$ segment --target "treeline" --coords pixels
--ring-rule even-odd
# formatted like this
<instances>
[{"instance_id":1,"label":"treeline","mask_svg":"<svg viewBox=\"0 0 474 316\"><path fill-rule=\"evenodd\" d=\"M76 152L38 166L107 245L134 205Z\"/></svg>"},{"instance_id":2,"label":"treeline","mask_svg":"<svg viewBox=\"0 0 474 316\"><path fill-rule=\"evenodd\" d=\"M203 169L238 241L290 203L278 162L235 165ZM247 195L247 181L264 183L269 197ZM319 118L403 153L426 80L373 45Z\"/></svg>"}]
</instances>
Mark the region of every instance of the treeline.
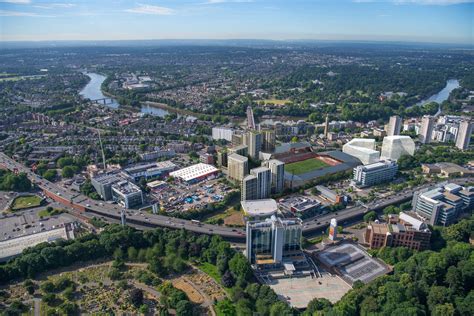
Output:
<instances>
[{"instance_id":1,"label":"treeline","mask_svg":"<svg viewBox=\"0 0 474 316\"><path fill-rule=\"evenodd\" d=\"M217 236L199 235L182 230L159 229L141 232L129 227L122 227L118 225L108 225L100 235L91 234L68 241L60 240L54 243L43 243L27 249L19 256L0 266L0 284L5 284L15 279L22 278L32 278L43 272L62 267L68 266L81 261L109 258L115 258L113 267L117 271L110 271L112 277L117 280L121 277L120 273L121 260L144 262L148 263L148 270L160 276L166 276L172 273L180 273L187 269L190 263L207 263L215 266L222 283L231 294L229 298L218 304L217 309L226 311L224 315L250 315L255 312L264 315L283 315L274 313L283 311L292 312L286 304L279 301L276 294L267 286L261 286L255 283L251 267L243 254L232 249L229 244ZM175 305L168 302L168 306Z\"/></svg>"},{"instance_id":2,"label":"treeline","mask_svg":"<svg viewBox=\"0 0 474 316\"><path fill-rule=\"evenodd\" d=\"M31 182L27 177L25 173L20 173L17 175L10 171L5 170L0 168L0 191L6 191L25 192L31 190Z\"/></svg>"},{"instance_id":3,"label":"treeline","mask_svg":"<svg viewBox=\"0 0 474 316\"><path fill-rule=\"evenodd\" d=\"M463 165L470 161L474 159L474 151L462 151L452 146L438 146L424 145L418 150L417 150L413 156L405 155L401 157L397 162L400 170L408 170L419 167L422 163L428 164L440 162L450 162L458 164Z\"/></svg>"}]
</instances>

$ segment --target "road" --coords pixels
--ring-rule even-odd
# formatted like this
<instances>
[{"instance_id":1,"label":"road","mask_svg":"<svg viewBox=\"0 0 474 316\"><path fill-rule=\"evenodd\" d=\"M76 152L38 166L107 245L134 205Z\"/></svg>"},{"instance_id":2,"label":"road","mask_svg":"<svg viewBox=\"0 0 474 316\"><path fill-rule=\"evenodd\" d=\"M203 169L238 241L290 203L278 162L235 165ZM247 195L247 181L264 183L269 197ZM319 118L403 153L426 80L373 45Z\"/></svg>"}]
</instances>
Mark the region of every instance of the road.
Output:
<instances>
[{"instance_id":1,"label":"road","mask_svg":"<svg viewBox=\"0 0 474 316\"><path fill-rule=\"evenodd\" d=\"M64 188L46 180L32 171L28 168L10 158L3 153L0 153L0 166L10 170L25 173L31 181L50 197L56 200L60 200L68 207L73 207L79 210L81 215L89 218L94 216L98 217L111 218L119 221L121 212L124 208L118 205L93 200L77 192ZM184 229L198 233L202 233L212 235L219 235L230 241L240 242L244 242L245 238L245 234L244 229L232 228L202 223L194 223L188 220L179 219L162 215L150 214L131 209L125 209L127 222L132 224L151 228L154 227L166 227L176 229Z\"/></svg>"},{"instance_id":2,"label":"road","mask_svg":"<svg viewBox=\"0 0 474 316\"><path fill-rule=\"evenodd\" d=\"M28 168L8 157L4 153L0 153L0 166L13 171L24 172L32 182L42 189L45 193L48 192L53 199L60 200L69 207L73 207L79 210L78 215L90 218L95 216L103 219L107 221L119 222L121 212L124 208L115 204L103 203L89 198L77 192L64 188L44 179L33 172ZM227 240L241 243L245 243L245 231L241 229L201 223L194 223L191 221L160 215L144 213L133 209L125 209L127 222L133 226L139 228L165 227L175 229L185 229L193 232L214 235L219 235ZM390 205L401 203L411 199L415 191L432 186L434 184L426 184L421 186L403 191L367 204L366 207L362 206L358 206L345 209L338 212L311 218L304 221L303 226L303 236L308 237L318 234L327 229L332 218L336 218L338 223L342 224L360 219L366 213L371 210L378 211ZM462 185L466 183L471 179L463 178L449 180Z\"/></svg>"}]
</instances>

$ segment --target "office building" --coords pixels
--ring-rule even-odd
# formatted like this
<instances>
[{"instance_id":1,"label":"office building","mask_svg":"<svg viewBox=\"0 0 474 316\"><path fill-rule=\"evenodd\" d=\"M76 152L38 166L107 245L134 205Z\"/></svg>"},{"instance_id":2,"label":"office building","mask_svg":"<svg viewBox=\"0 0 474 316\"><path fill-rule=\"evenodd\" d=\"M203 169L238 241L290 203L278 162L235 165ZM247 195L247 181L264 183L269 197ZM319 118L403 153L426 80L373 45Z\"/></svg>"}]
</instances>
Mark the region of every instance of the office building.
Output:
<instances>
[{"instance_id":1,"label":"office building","mask_svg":"<svg viewBox=\"0 0 474 316\"><path fill-rule=\"evenodd\" d=\"M91 183L103 200L107 201L113 199L112 190L112 185L118 182L123 181L130 178L124 173L120 171L114 171L112 172L100 174L96 176L91 178Z\"/></svg>"},{"instance_id":2,"label":"office building","mask_svg":"<svg viewBox=\"0 0 474 316\"><path fill-rule=\"evenodd\" d=\"M217 163L219 167L222 167L227 168L228 164L228 152L226 148L219 150L217 153Z\"/></svg>"},{"instance_id":3,"label":"office building","mask_svg":"<svg viewBox=\"0 0 474 316\"><path fill-rule=\"evenodd\" d=\"M292 196L281 200L280 198L279 203L281 210L289 214L293 214L293 216L300 216L304 214L315 214L322 210L322 204L318 201L312 198L304 196Z\"/></svg>"},{"instance_id":4,"label":"office building","mask_svg":"<svg viewBox=\"0 0 474 316\"><path fill-rule=\"evenodd\" d=\"M228 176L230 180L241 182L245 176L248 175L248 158L237 154L231 154L229 155L228 156Z\"/></svg>"},{"instance_id":5,"label":"office building","mask_svg":"<svg viewBox=\"0 0 474 316\"><path fill-rule=\"evenodd\" d=\"M432 189L425 189L414 193L412 204L413 209L417 214L419 216L428 221L432 225L439 225L446 226L455 222L462 211L471 209L474 201L474 187L469 187L465 188L453 183L449 183L447 184L441 184Z\"/></svg>"},{"instance_id":6,"label":"office building","mask_svg":"<svg viewBox=\"0 0 474 316\"><path fill-rule=\"evenodd\" d=\"M471 187L463 187L463 189L458 192L458 195L462 198L465 210L473 210L474 208L474 186L469 186Z\"/></svg>"},{"instance_id":7,"label":"office building","mask_svg":"<svg viewBox=\"0 0 474 316\"><path fill-rule=\"evenodd\" d=\"M398 215L390 215L388 223L378 223L372 222L367 226L365 234L365 240L371 249L378 249L384 247L404 247L415 250L425 250L429 249L430 243L431 232L426 224L422 221L403 212Z\"/></svg>"},{"instance_id":8,"label":"office building","mask_svg":"<svg viewBox=\"0 0 474 316\"><path fill-rule=\"evenodd\" d=\"M199 160L201 163L208 164L214 164L214 156L212 154L205 152L199 155Z\"/></svg>"},{"instance_id":9,"label":"office building","mask_svg":"<svg viewBox=\"0 0 474 316\"><path fill-rule=\"evenodd\" d=\"M393 179L396 175L398 168L398 166L396 162L388 160L381 161L371 164L362 166L358 166L353 169L353 184L358 187L365 187L387 182Z\"/></svg>"},{"instance_id":10,"label":"office building","mask_svg":"<svg viewBox=\"0 0 474 316\"><path fill-rule=\"evenodd\" d=\"M343 146L343 152L356 158L360 160L364 165L374 163L380 160L380 154L375 148L375 139L354 138Z\"/></svg>"},{"instance_id":11,"label":"office building","mask_svg":"<svg viewBox=\"0 0 474 316\"><path fill-rule=\"evenodd\" d=\"M243 145L237 145L239 146L232 147L228 149L228 155L233 154L241 155L242 156L247 157L248 155L248 147L249 146L241 144Z\"/></svg>"},{"instance_id":12,"label":"office building","mask_svg":"<svg viewBox=\"0 0 474 316\"><path fill-rule=\"evenodd\" d=\"M388 136L383 139L381 154L381 159L386 159L397 161L402 155L408 155L413 156L415 151L415 144L411 137L407 136L402 136L398 135L396 136Z\"/></svg>"},{"instance_id":13,"label":"office building","mask_svg":"<svg viewBox=\"0 0 474 316\"><path fill-rule=\"evenodd\" d=\"M259 159L259 154L262 148L262 133L255 131L249 131L248 133L244 135L244 145L248 145L248 154L251 158L256 160Z\"/></svg>"},{"instance_id":14,"label":"office building","mask_svg":"<svg viewBox=\"0 0 474 316\"><path fill-rule=\"evenodd\" d=\"M402 124L402 120L400 116L396 115L390 117L386 132L387 132L387 136L394 136L399 135L401 130Z\"/></svg>"},{"instance_id":15,"label":"office building","mask_svg":"<svg viewBox=\"0 0 474 316\"><path fill-rule=\"evenodd\" d=\"M262 166L269 168L271 171L271 189L272 193L278 194L283 192L284 186L284 172L285 164L281 161L274 159L270 159L272 160L267 160L262 162Z\"/></svg>"},{"instance_id":16,"label":"office building","mask_svg":"<svg viewBox=\"0 0 474 316\"><path fill-rule=\"evenodd\" d=\"M459 124L459 128L456 140L456 147L462 150L466 150L469 148L470 140L472 132L474 125L472 122L468 121L463 121Z\"/></svg>"},{"instance_id":17,"label":"office building","mask_svg":"<svg viewBox=\"0 0 474 316\"><path fill-rule=\"evenodd\" d=\"M346 203L349 201L350 197L343 195L338 194L338 193L333 190L329 189L330 188L321 185L317 185L316 188L319 192L319 195L324 198L330 202L334 204Z\"/></svg>"},{"instance_id":18,"label":"office building","mask_svg":"<svg viewBox=\"0 0 474 316\"><path fill-rule=\"evenodd\" d=\"M270 197L271 189L271 177L272 177L270 169L265 167L259 167L250 170L250 174L255 176L257 178L257 182L256 199L266 199Z\"/></svg>"},{"instance_id":19,"label":"office building","mask_svg":"<svg viewBox=\"0 0 474 316\"><path fill-rule=\"evenodd\" d=\"M241 185L241 201L258 200L257 190L258 180L257 182L257 177L254 175L248 175L243 178Z\"/></svg>"},{"instance_id":20,"label":"office building","mask_svg":"<svg viewBox=\"0 0 474 316\"><path fill-rule=\"evenodd\" d=\"M429 116L425 115L427 116L423 116L421 123L421 127L419 133L419 138L421 143L424 144L430 143L432 139L434 124L435 123L433 117Z\"/></svg>"},{"instance_id":21,"label":"office building","mask_svg":"<svg viewBox=\"0 0 474 316\"><path fill-rule=\"evenodd\" d=\"M125 181L120 181L112 185L112 192L113 200L120 204L126 208L131 208L137 206L143 205L143 195L141 190L138 186L131 182L123 180Z\"/></svg>"},{"instance_id":22,"label":"office building","mask_svg":"<svg viewBox=\"0 0 474 316\"><path fill-rule=\"evenodd\" d=\"M275 148L276 142L276 140L275 131L271 129L265 129L261 131L262 135L262 151L267 152L273 152Z\"/></svg>"},{"instance_id":23,"label":"office building","mask_svg":"<svg viewBox=\"0 0 474 316\"><path fill-rule=\"evenodd\" d=\"M234 132L234 134L232 136L232 145L234 146L238 146L243 144L244 134L241 132Z\"/></svg>"},{"instance_id":24,"label":"office building","mask_svg":"<svg viewBox=\"0 0 474 316\"><path fill-rule=\"evenodd\" d=\"M252 265L263 266L280 266L284 264L292 265L301 260L306 260L302 254L300 242L302 234L302 222L299 218L291 219L283 219L272 216L262 221L248 221L246 224L246 247L245 254L247 258Z\"/></svg>"},{"instance_id":25,"label":"office building","mask_svg":"<svg viewBox=\"0 0 474 316\"><path fill-rule=\"evenodd\" d=\"M217 140L225 140L229 142L232 142L232 139L234 132L233 130L229 128L219 127L213 127L212 130L212 139Z\"/></svg>"},{"instance_id":26,"label":"office building","mask_svg":"<svg viewBox=\"0 0 474 316\"><path fill-rule=\"evenodd\" d=\"M140 164L126 168L124 171L132 178L137 181L141 178L150 179L154 178L167 176L169 173L177 168L175 164L170 161L164 161L160 162L143 164Z\"/></svg>"}]
</instances>

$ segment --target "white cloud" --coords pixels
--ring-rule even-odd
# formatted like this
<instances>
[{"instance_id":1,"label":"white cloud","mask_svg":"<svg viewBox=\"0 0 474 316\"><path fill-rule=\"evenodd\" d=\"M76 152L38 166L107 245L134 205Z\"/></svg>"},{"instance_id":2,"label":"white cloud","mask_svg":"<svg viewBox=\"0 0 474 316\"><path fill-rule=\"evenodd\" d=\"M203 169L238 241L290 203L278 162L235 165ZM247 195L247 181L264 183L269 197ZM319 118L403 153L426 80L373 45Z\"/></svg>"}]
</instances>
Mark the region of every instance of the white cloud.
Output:
<instances>
[{"instance_id":1,"label":"white cloud","mask_svg":"<svg viewBox=\"0 0 474 316\"><path fill-rule=\"evenodd\" d=\"M201 4L214 4L231 3L250 3L255 1L253 0L208 0L205 2Z\"/></svg>"},{"instance_id":2,"label":"white cloud","mask_svg":"<svg viewBox=\"0 0 474 316\"><path fill-rule=\"evenodd\" d=\"M19 4L27 4L31 3L31 0L0 0L0 2L6 3Z\"/></svg>"},{"instance_id":3,"label":"white cloud","mask_svg":"<svg viewBox=\"0 0 474 316\"><path fill-rule=\"evenodd\" d=\"M40 15L35 13L29 12L10 11L6 10L0 10L0 16L11 17L54 17L56 16L48 15Z\"/></svg>"},{"instance_id":4,"label":"white cloud","mask_svg":"<svg viewBox=\"0 0 474 316\"><path fill-rule=\"evenodd\" d=\"M137 7L133 8L124 10L125 12L141 14L160 15L170 15L175 14L175 10L174 10L170 8L158 6L141 4Z\"/></svg>"},{"instance_id":5,"label":"white cloud","mask_svg":"<svg viewBox=\"0 0 474 316\"><path fill-rule=\"evenodd\" d=\"M48 9L65 8L69 8L76 7L76 4L70 3L53 3L49 4L45 4L37 5L33 5L33 7L43 9Z\"/></svg>"},{"instance_id":6,"label":"white cloud","mask_svg":"<svg viewBox=\"0 0 474 316\"><path fill-rule=\"evenodd\" d=\"M399 4L411 4L432 5L450 5L468 3L473 3L474 1L474 0L395 0L391 2L393 2Z\"/></svg>"},{"instance_id":7,"label":"white cloud","mask_svg":"<svg viewBox=\"0 0 474 316\"><path fill-rule=\"evenodd\" d=\"M451 5L469 3L474 3L474 0L353 0L353 2L358 3L366 3L385 2L403 5L404 4L408 4L429 5Z\"/></svg>"}]
</instances>

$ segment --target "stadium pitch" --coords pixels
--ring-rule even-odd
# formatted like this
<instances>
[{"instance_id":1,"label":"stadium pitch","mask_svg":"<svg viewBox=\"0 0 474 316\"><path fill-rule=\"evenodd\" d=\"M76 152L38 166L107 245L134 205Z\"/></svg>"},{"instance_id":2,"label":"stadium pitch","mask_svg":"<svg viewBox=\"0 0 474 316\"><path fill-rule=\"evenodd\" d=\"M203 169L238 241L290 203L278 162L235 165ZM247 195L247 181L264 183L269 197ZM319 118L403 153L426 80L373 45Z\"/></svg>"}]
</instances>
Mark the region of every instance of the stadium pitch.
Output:
<instances>
[{"instance_id":1,"label":"stadium pitch","mask_svg":"<svg viewBox=\"0 0 474 316\"><path fill-rule=\"evenodd\" d=\"M320 160L315 158L310 158L312 159L307 159L305 160L292 163L285 165L285 171L295 175L303 174L309 172L313 170L324 168L329 166L330 165Z\"/></svg>"}]
</instances>

